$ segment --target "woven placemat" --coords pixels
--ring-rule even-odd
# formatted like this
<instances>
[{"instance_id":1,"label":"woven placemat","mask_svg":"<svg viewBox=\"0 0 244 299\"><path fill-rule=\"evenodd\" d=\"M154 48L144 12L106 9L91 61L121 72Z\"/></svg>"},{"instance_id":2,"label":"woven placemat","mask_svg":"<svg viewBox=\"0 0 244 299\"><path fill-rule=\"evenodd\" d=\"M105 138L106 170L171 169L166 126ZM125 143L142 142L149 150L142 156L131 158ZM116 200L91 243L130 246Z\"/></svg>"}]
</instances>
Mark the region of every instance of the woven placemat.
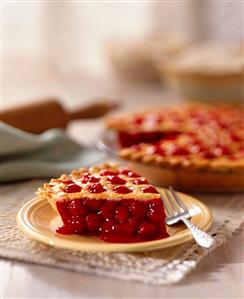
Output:
<instances>
[{"instance_id":1,"label":"woven placemat","mask_svg":"<svg viewBox=\"0 0 244 299\"><path fill-rule=\"evenodd\" d=\"M16 225L16 214L20 207L27 201L33 198L37 187L43 182L35 180L23 183L5 185L0 188L0 193L1 197L0 202L0 231L1 235L0 246L0 257L11 259L66 269L129 280L133 280L155 284L162 284L176 283L182 279L191 271L195 268L201 259L217 247L221 246L234 232L240 226L244 219L244 194L224 195L197 195L197 197L210 207L214 217L214 223L209 231L216 240L215 246L209 249L201 248L192 241L167 249L141 253L105 253L101 252L95 253L56 249L48 246L28 239L20 232Z\"/></svg>"}]
</instances>

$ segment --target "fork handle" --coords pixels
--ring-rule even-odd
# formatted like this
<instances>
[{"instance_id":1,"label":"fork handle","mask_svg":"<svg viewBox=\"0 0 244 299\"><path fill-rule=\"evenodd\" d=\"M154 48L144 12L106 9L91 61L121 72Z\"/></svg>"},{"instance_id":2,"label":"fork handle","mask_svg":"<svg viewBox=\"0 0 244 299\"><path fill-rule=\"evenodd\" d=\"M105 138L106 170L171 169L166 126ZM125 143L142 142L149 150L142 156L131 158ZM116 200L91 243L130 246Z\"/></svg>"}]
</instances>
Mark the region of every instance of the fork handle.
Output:
<instances>
[{"instance_id":1,"label":"fork handle","mask_svg":"<svg viewBox=\"0 0 244 299\"><path fill-rule=\"evenodd\" d=\"M189 229L198 245L199 245L206 248L210 248L215 242L215 241L212 237L212 236L205 232L200 229L188 219L184 218L181 218L181 219L188 228Z\"/></svg>"}]
</instances>

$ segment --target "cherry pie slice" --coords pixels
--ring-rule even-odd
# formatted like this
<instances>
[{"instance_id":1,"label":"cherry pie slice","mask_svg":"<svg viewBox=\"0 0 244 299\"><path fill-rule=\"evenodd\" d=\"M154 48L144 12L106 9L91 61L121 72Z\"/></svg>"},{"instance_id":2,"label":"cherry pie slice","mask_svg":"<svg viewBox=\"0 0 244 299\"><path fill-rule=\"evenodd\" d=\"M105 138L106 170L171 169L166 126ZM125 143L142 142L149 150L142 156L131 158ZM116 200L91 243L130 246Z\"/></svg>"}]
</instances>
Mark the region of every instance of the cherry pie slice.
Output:
<instances>
[{"instance_id":1,"label":"cherry pie slice","mask_svg":"<svg viewBox=\"0 0 244 299\"><path fill-rule=\"evenodd\" d=\"M108 242L124 243L148 241L164 238L168 236L166 229L164 207L159 193L155 187L149 184L147 180L136 173L126 168L120 168L116 165L110 164L103 164L88 169L84 168L78 171L74 171L69 175L63 175L57 179L53 179L38 190L38 196L49 201L53 209L58 212L61 217L63 222L63 226L57 229L57 233L69 235L71 234L90 235L97 236L102 240Z\"/></svg>"}]
</instances>

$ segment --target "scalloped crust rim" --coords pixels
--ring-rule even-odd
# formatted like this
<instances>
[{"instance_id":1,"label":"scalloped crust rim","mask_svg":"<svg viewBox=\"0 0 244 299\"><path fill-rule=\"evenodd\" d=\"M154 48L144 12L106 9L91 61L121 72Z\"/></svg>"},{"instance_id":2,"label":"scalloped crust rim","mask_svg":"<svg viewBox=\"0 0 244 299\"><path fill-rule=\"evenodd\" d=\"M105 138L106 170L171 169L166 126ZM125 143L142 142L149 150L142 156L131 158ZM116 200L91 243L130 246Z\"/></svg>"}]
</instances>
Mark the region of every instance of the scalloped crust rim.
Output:
<instances>
[{"instance_id":1,"label":"scalloped crust rim","mask_svg":"<svg viewBox=\"0 0 244 299\"><path fill-rule=\"evenodd\" d=\"M215 171L207 169L196 169L174 168L151 165L144 164L138 162L126 161L130 168L138 172L143 176L146 176L151 183L157 186L167 187L172 185L174 188L185 191L202 192L216 192L220 193L233 192L239 192L244 191L244 171L226 171L228 172Z\"/></svg>"}]
</instances>

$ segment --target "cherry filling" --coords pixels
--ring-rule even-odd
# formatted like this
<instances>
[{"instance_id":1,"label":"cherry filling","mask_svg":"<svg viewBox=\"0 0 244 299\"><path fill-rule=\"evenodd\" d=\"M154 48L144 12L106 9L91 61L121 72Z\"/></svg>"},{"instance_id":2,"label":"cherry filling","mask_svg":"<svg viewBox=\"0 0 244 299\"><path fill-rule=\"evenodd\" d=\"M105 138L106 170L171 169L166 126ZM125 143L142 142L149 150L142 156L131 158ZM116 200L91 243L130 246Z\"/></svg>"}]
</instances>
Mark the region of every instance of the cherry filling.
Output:
<instances>
[{"instance_id":1,"label":"cherry filling","mask_svg":"<svg viewBox=\"0 0 244 299\"><path fill-rule=\"evenodd\" d=\"M72 184L67 185L64 189L63 191L67 193L73 193L80 192L82 188L78 185L74 183L70 183Z\"/></svg>"},{"instance_id":2,"label":"cherry filling","mask_svg":"<svg viewBox=\"0 0 244 299\"><path fill-rule=\"evenodd\" d=\"M82 183L87 183L88 182L92 183L96 183L100 181L100 179L91 175L84 175L83 180L82 178Z\"/></svg>"},{"instance_id":3,"label":"cherry filling","mask_svg":"<svg viewBox=\"0 0 244 299\"><path fill-rule=\"evenodd\" d=\"M177 134L173 132L169 133L159 132L154 131L156 132L142 132L132 133L120 132L118 133L118 137L119 143L122 148L126 147L130 147L130 146L142 143L154 143L160 141L160 140L166 138L164 137L174 136Z\"/></svg>"},{"instance_id":4,"label":"cherry filling","mask_svg":"<svg viewBox=\"0 0 244 299\"><path fill-rule=\"evenodd\" d=\"M104 170L100 172L100 176L105 176L114 175L118 174L118 171L114 170Z\"/></svg>"},{"instance_id":5,"label":"cherry filling","mask_svg":"<svg viewBox=\"0 0 244 299\"><path fill-rule=\"evenodd\" d=\"M69 185L74 183L73 180L69 179L68 179L61 182L64 183L62 184Z\"/></svg>"},{"instance_id":6,"label":"cherry filling","mask_svg":"<svg viewBox=\"0 0 244 299\"><path fill-rule=\"evenodd\" d=\"M132 192L132 190L125 186L117 186L113 188L113 190L115 193L122 194L127 194Z\"/></svg>"},{"instance_id":7,"label":"cherry filling","mask_svg":"<svg viewBox=\"0 0 244 299\"><path fill-rule=\"evenodd\" d=\"M155 187L151 186L146 186L148 187L142 188L142 192L145 193L158 193L158 192Z\"/></svg>"},{"instance_id":8,"label":"cherry filling","mask_svg":"<svg viewBox=\"0 0 244 299\"><path fill-rule=\"evenodd\" d=\"M57 208L63 222L63 226L57 229L57 233L68 235L72 234L89 235L97 236L102 240L107 242L124 243L140 242L154 240L164 238L168 236L165 225L165 216L163 204L161 199L143 200L126 199L114 200L97 200L85 198L83 199L75 199L68 201L58 200L56 203Z\"/></svg>"},{"instance_id":9,"label":"cherry filling","mask_svg":"<svg viewBox=\"0 0 244 299\"><path fill-rule=\"evenodd\" d=\"M113 184L122 185L126 184L126 180L125 180L120 177L116 175L111 175L113 176L108 176L107 180L111 182Z\"/></svg>"},{"instance_id":10,"label":"cherry filling","mask_svg":"<svg viewBox=\"0 0 244 299\"><path fill-rule=\"evenodd\" d=\"M139 178L133 181L135 182L132 182L136 185L139 185L148 184L148 181L144 178Z\"/></svg>"},{"instance_id":11,"label":"cherry filling","mask_svg":"<svg viewBox=\"0 0 244 299\"><path fill-rule=\"evenodd\" d=\"M99 183L95 183L90 185L89 184L88 189L90 193L101 193L107 190Z\"/></svg>"}]
</instances>

